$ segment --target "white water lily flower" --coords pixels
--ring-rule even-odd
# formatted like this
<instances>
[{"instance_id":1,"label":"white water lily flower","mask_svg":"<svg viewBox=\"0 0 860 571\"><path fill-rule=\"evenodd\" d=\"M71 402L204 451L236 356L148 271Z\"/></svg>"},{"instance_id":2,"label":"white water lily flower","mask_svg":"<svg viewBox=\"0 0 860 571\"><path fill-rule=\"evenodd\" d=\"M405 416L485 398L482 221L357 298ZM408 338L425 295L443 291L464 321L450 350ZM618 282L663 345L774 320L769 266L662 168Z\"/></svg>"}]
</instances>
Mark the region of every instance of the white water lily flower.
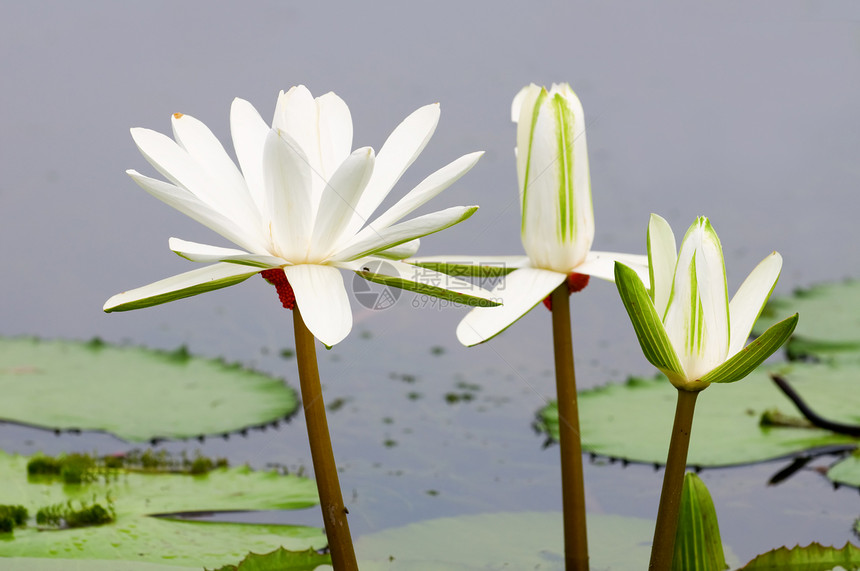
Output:
<instances>
[{"instance_id":1,"label":"white water lily flower","mask_svg":"<svg viewBox=\"0 0 860 571\"><path fill-rule=\"evenodd\" d=\"M150 178L130 169L127 174L146 191L236 244L241 249L218 247L171 238L168 246L181 257L210 265L110 297L103 309L108 312L138 309L233 285L265 270L282 268L294 293L296 302L310 331L328 347L342 340L352 328L352 313L339 268L355 271L367 279L472 305L487 302L485 292L473 290L472 295L450 292L434 285L448 279L398 261L416 252L419 237L447 228L471 216L478 206L458 206L399 222L470 170L483 153L469 153L434 172L371 223L365 224L401 176L422 151L435 130L440 113L438 104L424 106L407 117L390 135L377 156L369 146L352 151L353 126L348 106L332 92L315 99L303 85L279 95L272 126L267 125L249 102L236 98L231 106L230 124L238 168L211 131L201 122L187 115L175 114L172 120L174 139L147 129L131 129L132 137L143 155L169 182ZM384 273L369 272L365 265L378 258L386 258Z\"/></svg>"},{"instance_id":2,"label":"white water lily flower","mask_svg":"<svg viewBox=\"0 0 860 571\"><path fill-rule=\"evenodd\" d=\"M492 291L492 296L504 303L500 308L475 308L458 324L457 335L461 343L470 346L487 341L510 326L568 279L572 291L585 286L588 275L612 281L614 277L614 262L621 261L647 276L646 256L591 250L595 230L583 108L578 98L568 84L552 85L551 90L532 84L518 92L512 104L512 120L517 123L517 166L521 212L521 237L527 256L436 256L417 259L411 262L453 274L489 275L493 273L508 274Z\"/></svg>"},{"instance_id":3,"label":"white water lily flower","mask_svg":"<svg viewBox=\"0 0 860 571\"><path fill-rule=\"evenodd\" d=\"M728 297L724 260L719 238L707 218L699 217L688 230L677 255L674 236L668 223L660 216L652 214L648 230L648 251L651 289L649 293L637 274L620 263L616 264L616 283L646 358L666 375L676 388L691 391L703 390L712 382L734 382L746 376L782 345L794 331L798 318L797 314L774 325L749 345L744 347L751 330L772 292L781 271L782 257L776 252L771 253L751 272L730 301Z\"/></svg>"}]
</instances>

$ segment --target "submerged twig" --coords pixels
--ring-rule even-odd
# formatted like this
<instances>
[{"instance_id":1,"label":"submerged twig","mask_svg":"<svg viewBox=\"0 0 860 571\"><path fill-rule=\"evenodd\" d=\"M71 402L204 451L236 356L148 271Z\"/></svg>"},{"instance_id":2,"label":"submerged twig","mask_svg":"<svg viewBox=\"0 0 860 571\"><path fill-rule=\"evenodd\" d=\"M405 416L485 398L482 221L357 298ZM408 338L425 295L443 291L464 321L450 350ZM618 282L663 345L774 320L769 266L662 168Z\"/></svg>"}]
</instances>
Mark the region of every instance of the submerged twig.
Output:
<instances>
[{"instance_id":1,"label":"submerged twig","mask_svg":"<svg viewBox=\"0 0 860 571\"><path fill-rule=\"evenodd\" d=\"M790 385L787 380L777 374L771 373L770 376L775 383L795 405L807 420L815 426L840 434L843 434L855 437L860 437L860 426L836 422L827 419L815 413L800 396Z\"/></svg>"}]
</instances>

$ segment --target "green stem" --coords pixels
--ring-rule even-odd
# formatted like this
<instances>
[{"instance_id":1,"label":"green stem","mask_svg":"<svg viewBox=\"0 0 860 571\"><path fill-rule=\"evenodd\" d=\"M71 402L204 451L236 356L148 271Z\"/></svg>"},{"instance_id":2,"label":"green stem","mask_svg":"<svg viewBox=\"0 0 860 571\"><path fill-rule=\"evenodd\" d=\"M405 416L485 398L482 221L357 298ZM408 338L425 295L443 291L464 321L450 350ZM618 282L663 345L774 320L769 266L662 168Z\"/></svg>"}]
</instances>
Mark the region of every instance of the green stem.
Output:
<instances>
[{"instance_id":1,"label":"green stem","mask_svg":"<svg viewBox=\"0 0 860 571\"><path fill-rule=\"evenodd\" d=\"M649 571L667 571L671 569L674 553L674 545L678 523L679 511L695 404L699 391L689 391L678 389L678 396L674 421L665 471L652 548Z\"/></svg>"},{"instance_id":2,"label":"green stem","mask_svg":"<svg viewBox=\"0 0 860 571\"><path fill-rule=\"evenodd\" d=\"M347 520L347 510L343 501L328 429L324 402L322 395L316 355L315 339L306 326L297 306L293 311L296 350L302 399L307 425L312 458L323 518L334 571L357 571L358 568Z\"/></svg>"},{"instance_id":3,"label":"green stem","mask_svg":"<svg viewBox=\"0 0 860 571\"><path fill-rule=\"evenodd\" d=\"M566 571L588 571L588 552L586 526L584 483L577 397L570 318L569 289L566 281L551 293L553 337L559 421L559 436L561 464L563 518Z\"/></svg>"}]
</instances>

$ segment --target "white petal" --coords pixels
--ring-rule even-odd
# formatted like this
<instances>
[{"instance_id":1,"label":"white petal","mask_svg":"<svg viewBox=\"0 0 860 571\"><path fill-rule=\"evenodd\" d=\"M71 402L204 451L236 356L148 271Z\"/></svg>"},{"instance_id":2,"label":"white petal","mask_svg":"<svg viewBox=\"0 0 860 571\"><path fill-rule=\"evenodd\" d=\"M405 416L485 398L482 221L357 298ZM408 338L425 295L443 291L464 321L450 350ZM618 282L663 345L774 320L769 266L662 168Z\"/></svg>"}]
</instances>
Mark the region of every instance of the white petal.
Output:
<instances>
[{"instance_id":1,"label":"white petal","mask_svg":"<svg viewBox=\"0 0 860 571\"><path fill-rule=\"evenodd\" d=\"M130 131L141 153L158 171L175 184L188 190L213 209L234 220L248 232L259 227L249 215L247 193L245 187L234 187L229 185L229 181L219 181L208 171L209 165L200 163L175 141L164 135L148 129L135 128Z\"/></svg>"},{"instance_id":2,"label":"white petal","mask_svg":"<svg viewBox=\"0 0 860 571\"><path fill-rule=\"evenodd\" d=\"M311 230L310 179L312 175L307 160L299 146L285 133L272 129L268 135L264 151L264 181L267 198L267 209L264 213L264 222L267 226L274 246L272 253L295 263L300 263L307 258Z\"/></svg>"},{"instance_id":3,"label":"white petal","mask_svg":"<svg viewBox=\"0 0 860 571\"><path fill-rule=\"evenodd\" d=\"M513 99L511 111L511 122L518 123L521 119L522 110L524 106L531 111L534 105L534 101L541 88L533 83L521 89ZM527 120L530 122L530 118Z\"/></svg>"},{"instance_id":4,"label":"white petal","mask_svg":"<svg viewBox=\"0 0 860 571\"><path fill-rule=\"evenodd\" d=\"M621 253L609 252L590 251L587 255L586 260L581 264L572 269L572 272L585 274L609 281L615 281L614 270L614 265L616 261L620 262L633 269L644 283L648 278L648 271L647 256Z\"/></svg>"},{"instance_id":5,"label":"white petal","mask_svg":"<svg viewBox=\"0 0 860 571\"><path fill-rule=\"evenodd\" d=\"M782 264L782 257L777 252L773 252L758 264L745 280L733 297L730 303L730 320L731 330L728 357L732 357L743 348L754 324L771 294L780 275Z\"/></svg>"},{"instance_id":6,"label":"white petal","mask_svg":"<svg viewBox=\"0 0 860 571\"><path fill-rule=\"evenodd\" d=\"M256 252L264 251L265 245L258 237L256 233L248 233L245 229L238 226L234 221L202 202L194 195L190 191L160 180L147 177L133 170L128 170L127 174L142 188L155 197L245 249Z\"/></svg>"},{"instance_id":7,"label":"white petal","mask_svg":"<svg viewBox=\"0 0 860 571\"><path fill-rule=\"evenodd\" d=\"M458 339L463 345L472 346L487 341L507 328L538 304L566 279L565 274L534 268L522 268L508 275L491 293L491 298L499 298L504 305L491 308L475 308L461 321L456 330Z\"/></svg>"},{"instance_id":8,"label":"white petal","mask_svg":"<svg viewBox=\"0 0 860 571\"><path fill-rule=\"evenodd\" d=\"M710 368L715 367L726 360L729 346L729 303L724 258L719 239L709 221L705 219L702 229L703 238L696 256L696 271L706 331L706 343L704 359Z\"/></svg>"},{"instance_id":9,"label":"white petal","mask_svg":"<svg viewBox=\"0 0 860 571\"><path fill-rule=\"evenodd\" d=\"M352 326L352 315L347 294L340 271L336 267L318 265L305 264L284 267L288 280L295 294L297 307L301 312L304 321L311 333L326 346L331 347L346 337Z\"/></svg>"},{"instance_id":10,"label":"white petal","mask_svg":"<svg viewBox=\"0 0 860 571\"><path fill-rule=\"evenodd\" d=\"M317 105L310 91L305 86L301 85L292 88L286 93L281 93L278 100L273 123L273 127L285 132L300 146L310 166L313 203L314 207L319 204L319 200L326 180L326 174L323 169L320 151L320 137Z\"/></svg>"},{"instance_id":11,"label":"white petal","mask_svg":"<svg viewBox=\"0 0 860 571\"><path fill-rule=\"evenodd\" d=\"M447 188L472 168L484 152L476 152L461 157L438 170L426 178L395 204L358 233L360 238L379 231L397 222L424 204Z\"/></svg>"},{"instance_id":12,"label":"white petal","mask_svg":"<svg viewBox=\"0 0 860 571\"><path fill-rule=\"evenodd\" d=\"M355 208L373 172L374 154L370 146L354 151L336 171L323 192L312 235L310 247L310 259L315 260L323 260L329 256L347 229L349 222L355 215Z\"/></svg>"},{"instance_id":13,"label":"white petal","mask_svg":"<svg viewBox=\"0 0 860 571\"><path fill-rule=\"evenodd\" d=\"M319 117L320 148L323 172L326 177L330 178L340 165L352 151L353 125L349 109L345 102L333 92L329 92L316 99Z\"/></svg>"},{"instance_id":14,"label":"white petal","mask_svg":"<svg viewBox=\"0 0 860 571\"><path fill-rule=\"evenodd\" d=\"M332 256L332 260L341 261L348 261L372 254L378 251L386 250L400 244L447 228L468 218L477 210L478 206L458 206L418 217L390 227L361 239L357 238L343 249Z\"/></svg>"},{"instance_id":15,"label":"white petal","mask_svg":"<svg viewBox=\"0 0 860 571\"><path fill-rule=\"evenodd\" d=\"M241 250L219 247L184 240L172 237L169 241L169 248L177 254L191 261L204 263L223 262L236 263L261 268L267 268L280 267L287 264L286 260L272 256L266 255L250 254Z\"/></svg>"},{"instance_id":16,"label":"white petal","mask_svg":"<svg viewBox=\"0 0 860 571\"><path fill-rule=\"evenodd\" d=\"M665 316L671 291L677 258L677 254L675 238L670 226L666 220L658 215L652 214L650 219L647 233L649 278L645 283L650 283L650 295L658 315L662 320Z\"/></svg>"},{"instance_id":17,"label":"white petal","mask_svg":"<svg viewBox=\"0 0 860 571\"><path fill-rule=\"evenodd\" d=\"M235 151L249 192L259 213L263 212L266 204L263 177L263 151L270 128L251 104L244 100L237 98L232 102L230 118L231 132Z\"/></svg>"},{"instance_id":18,"label":"white petal","mask_svg":"<svg viewBox=\"0 0 860 571\"><path fill-rule=\"evenodd\" d=\"M543 90L535 103L537 114L533 121L518 123L518 165L521 178L522 232L523 246L536 266L563 272L567 272L584 261L594 238L594 225L584 115L581 104L576 97L566 97L561 93L548 94Z\"/></svg>"},{"instance_id":19,"label":"white petal","mask_svg":"<svg viewBox=\"0 0 860 571\"><path fill-rule=\"evenodd\" d=\"M116 311L124 311L153 306L236 284L258 273L261 270L227 263L220 263L174 276L151 284L112 296L105 304L103 309L107 312Z\"/></svg>"},{"instance_id":20,"label":"white petal","mask_svg":"<svg viewBox=\"0 0 860 571\"><path fill-rule=\"evenodd\" d=\"M385 250L376 252L374 255L380 257L393 260L403 260L416 254L420 245L420 239L416 239L398 245Z\"/></svg>"},{"instance_id":21,"label":"white petal","mask_svg":"<svg viewBox=\"0 0 860 571\"><path fill-rule=\"evenodd\" d=\"M407 263L422 265L437 265L472 266L490 268L499 270L491 273L503 273L502 270L507 269L512 270L529 266L530 259L526 256L500 256L478 255L439 255L437 256L423 256L406 260Z\"/></svg>"},{"instance_id":22,"label":"white petal","mask_svg":"<svg viewBox=\"0 0 860 571\"><path fill-rule=\"evenodd\" d=\"M354 233L369 220L373 212L384 199L402 175L423 150L431 137L438 123L440 113L439 104L432 104L420 108L411 114L395 128L378 153L373 174L359 203L357 221L360 225L350 228L350 233Z\"/></svg>"}]
</instances>

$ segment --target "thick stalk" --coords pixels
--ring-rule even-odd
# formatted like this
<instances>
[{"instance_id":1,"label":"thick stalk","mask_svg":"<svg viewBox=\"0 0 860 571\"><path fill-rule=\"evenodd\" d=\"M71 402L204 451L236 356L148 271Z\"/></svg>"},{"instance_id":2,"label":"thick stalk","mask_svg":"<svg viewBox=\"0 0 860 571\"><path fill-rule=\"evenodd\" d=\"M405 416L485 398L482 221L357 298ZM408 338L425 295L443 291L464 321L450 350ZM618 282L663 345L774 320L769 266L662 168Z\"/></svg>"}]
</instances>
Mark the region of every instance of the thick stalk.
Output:
<instances>
[{"instance_id":1,"label":"thick stalk","mask_svg":"<svg viewBox=\"0 0 860 571\"><path fill-rule=\"evenodd\" d=\"M297 306L293 311L296 348L302 400L307 426L313 464L327 538L334 571L357 571L358 568L347 520L347 510L343 501L330 439L320 381L316 356L315 339L306 326Z\"/></svg>"},{"instance_id":2,"label":"thick stalk","mask_svg":"<svg viewBox=\"0 0 860 571\"><path fill-rule=\"evenodd\" d=\"M674 545L678 523L679 511L695 404L699 391L693 392L679 389L674 421L665 471L652 548L649 571L666 571L671 570L674 552Z\"/></svg>"},{"instance_id":3,"label":"thick stalk","mask_svg":"<svg viewBox=\"0 0 860 571\"><path fill-rule=\"evenodd\" d=\"M566 280L551 295L553 335L559 421L559 436L561 463L563 518L566 571L588 571L588 554L586 525L584 483L577 397L570 318L569 290Z\"/></svg>"}]
</instances>

